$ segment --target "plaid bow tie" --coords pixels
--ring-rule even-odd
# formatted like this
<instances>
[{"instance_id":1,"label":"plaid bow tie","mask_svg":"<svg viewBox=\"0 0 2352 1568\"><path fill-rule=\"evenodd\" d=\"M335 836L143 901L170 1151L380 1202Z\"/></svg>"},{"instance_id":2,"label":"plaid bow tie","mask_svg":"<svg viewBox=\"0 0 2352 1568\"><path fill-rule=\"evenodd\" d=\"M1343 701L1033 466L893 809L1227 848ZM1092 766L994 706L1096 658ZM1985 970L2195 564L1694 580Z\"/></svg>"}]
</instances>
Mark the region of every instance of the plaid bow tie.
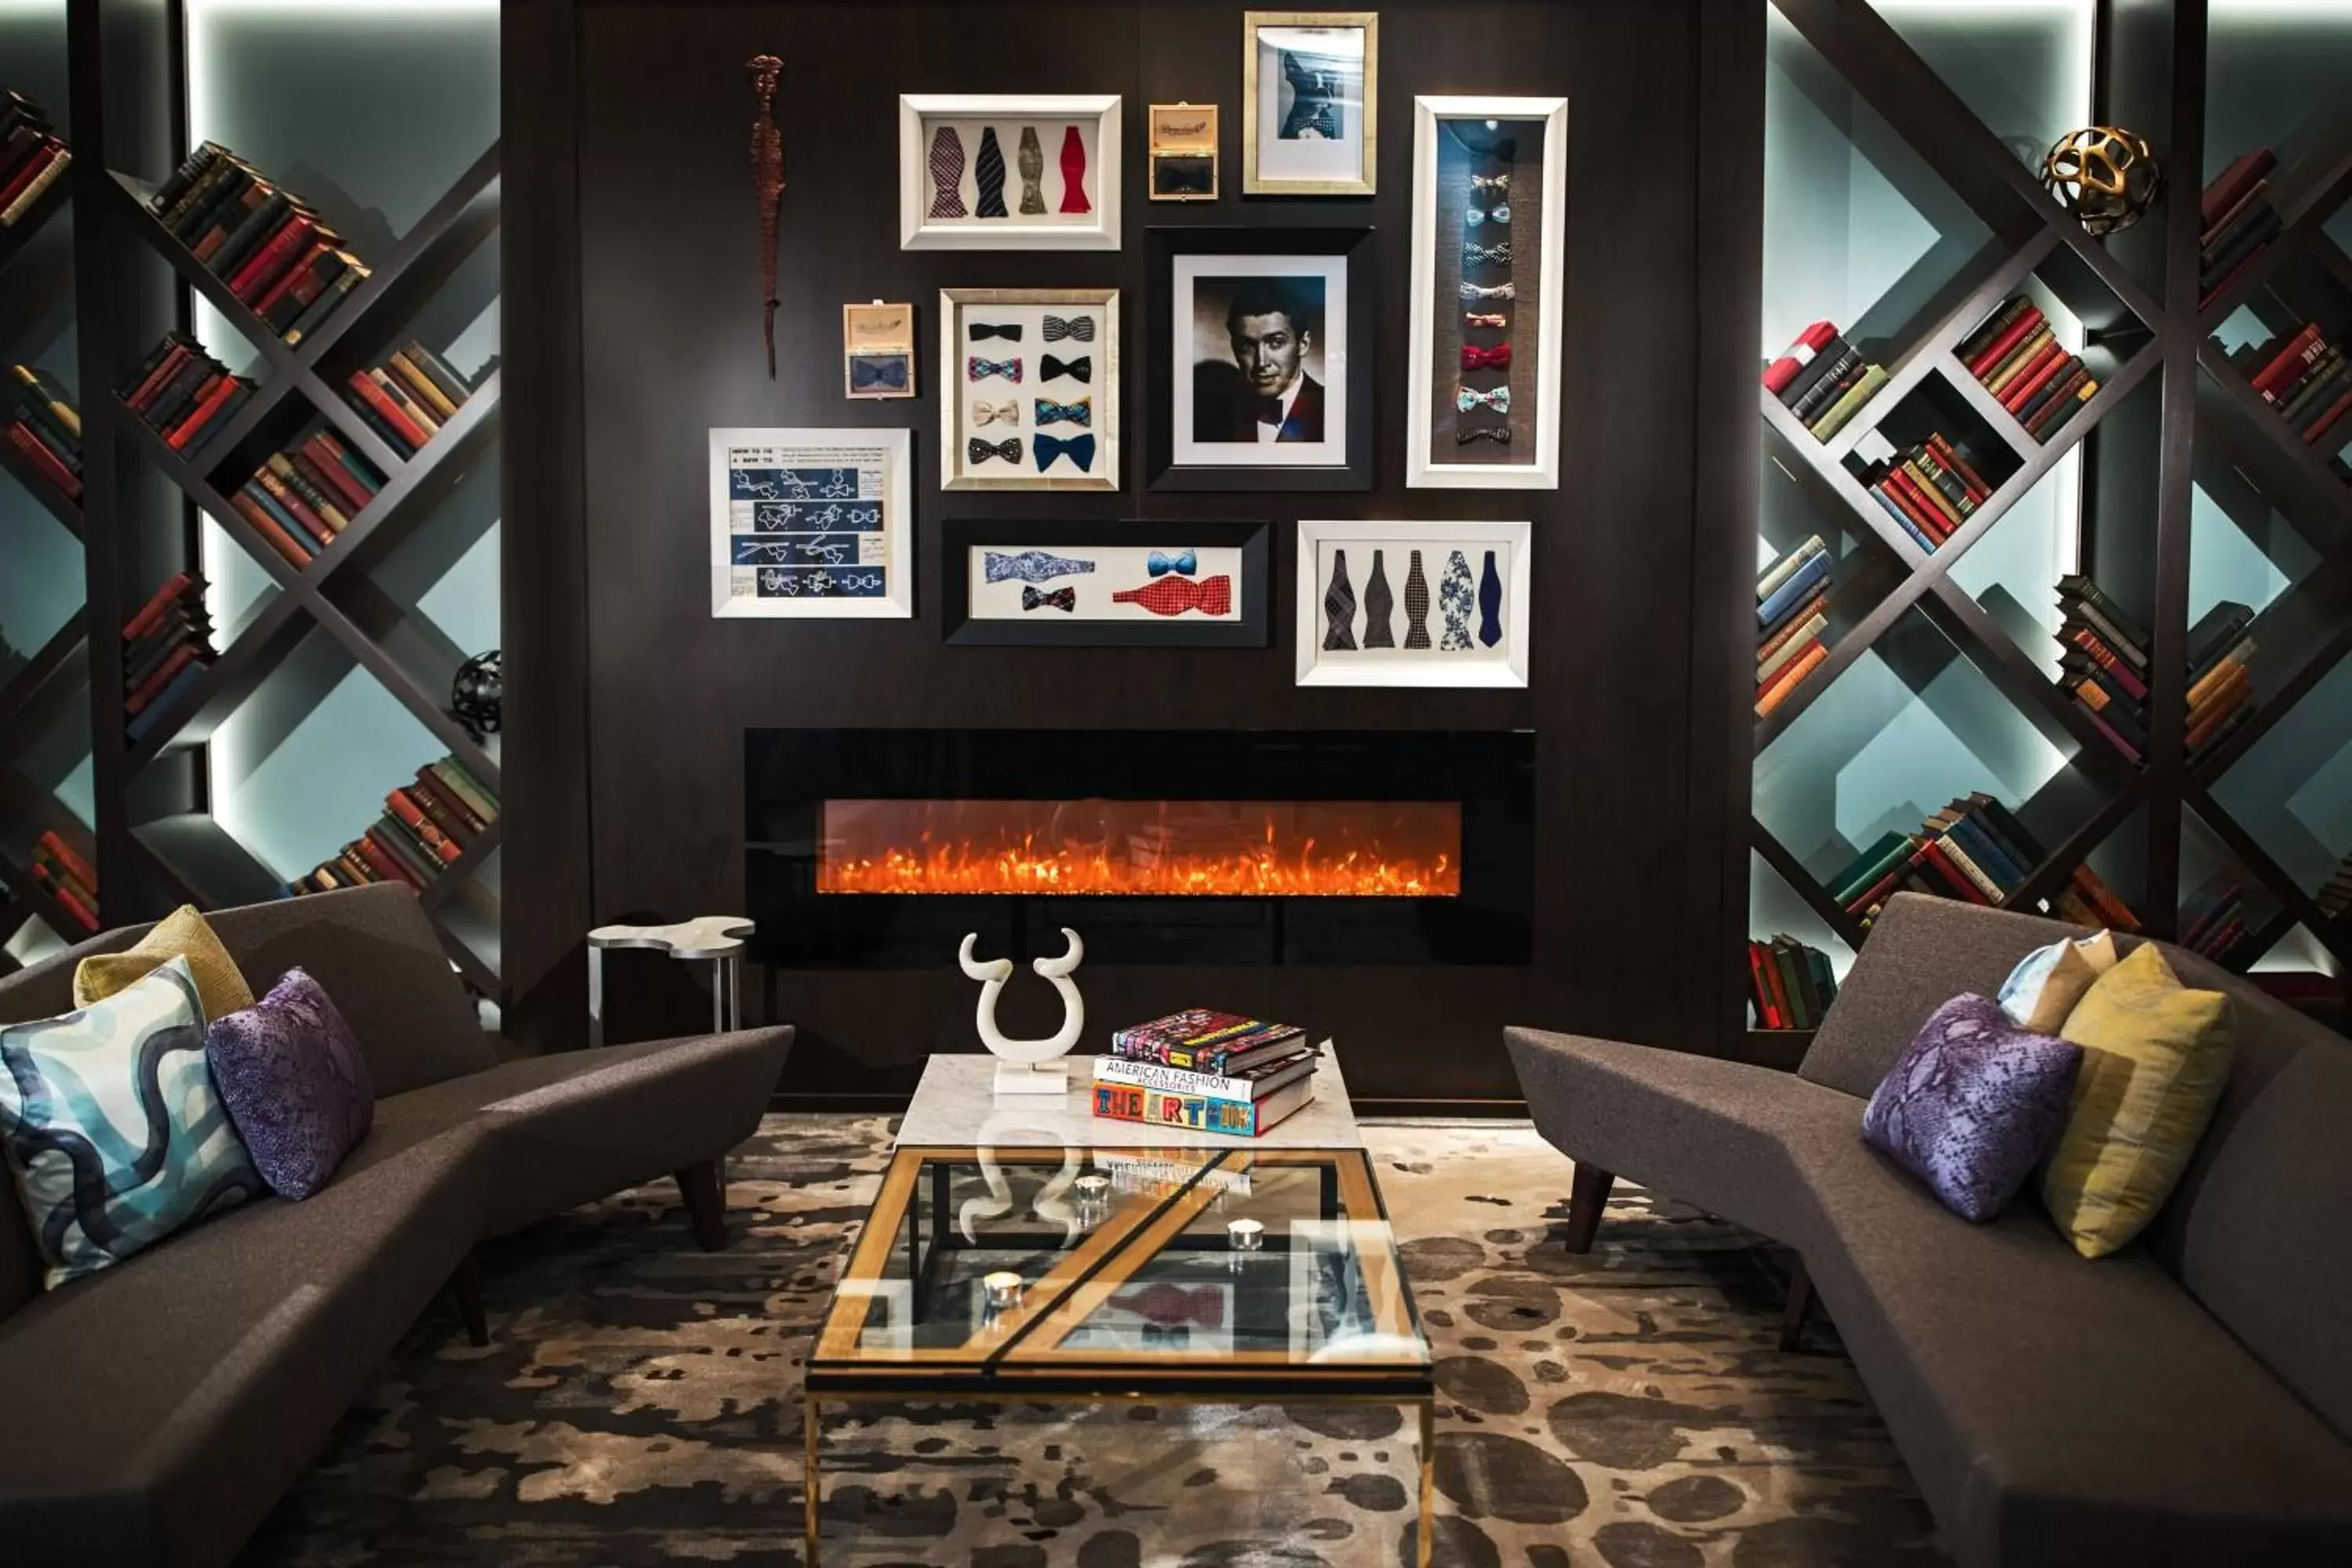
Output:
<instances>
[{"instance_id":1,"label":"plaid bow tie","mask_svg":"<svg viewBox=\"0 0 2352 1568\"><path fill-rule=\"evenodd\" d=\"M1483 247L1473 243L1465 242L1461 249L1465 267L1482 265L1508 266L1512 260L1512 249L1510 242L1507 240L1491 246Z\"/></svg>"},{"instance_id":2,"label":"plaid bow tie","mask_svg":"<svg viewBox=\"0 0 2352 1568\"><path fill-rule=\"evenodd\" d=\"M1464 319L1465 328L1502 329L1507 327L1507 318L1505 314L1493 312L1466 312Z\"/></svg>"},{"instance_id":3,"label":"plaid bow tie","mask_svg":"<svg viewBox=\"0 0 2352 1568\"><path fill-rule=\"evenodd\" d=\"M1198 571L1197 552L1190 548L1172 556L1157 550L1150 551L1148 559L1148 570L1150 576L1158 577L1172 572L1181 575L1191 576Z\"/></svg>"},{"instance_id":4,"label":"plaid bow tie","mask_svg":"<svg viewBox=\"0 0 2352 1568\"><path fill-rule=\"evenodd\" d=\"M1203 579L1171 575L1157 577L1142 587L1115 592L1114 602L1137 604L1153 615L1174 617L1192 609L1210 616L1223 616L1231 612L1231 577L1222 574Z\"/></svg>"},{"instance_id":5,"label":"plaid bow tie","mask_svg":"<svg viewBox=\"0 0 2352 1568\"><path fill-rule=\"evenodd\" d=\"M1046 591L1024 584L1022 593L1024 612L1047 608L1057 609L1066 613L1074 613L1076 605L1076 589L1070 585Z\"/></svg>"},{"instance_id":6,"label":"plaid bow tie","mask_svg":"<svg viewBox=\"0 0 2352 1568\"><path fill-rule=\"evenodd\" d=\"M968 326L969 336L975 342L995 338L1016 342L1022 340L1024 329L1020 323L999 324L974 323Z\"/></svg>"},{"instance_id":7,"label":"plaid bow tie","mask_svg":"<svg viewBox=\"0 0 2352 1568\"><path fill-rule=\"evenodd\" d=\"M1464 371L1475 371L1486 369L1507 369L1511 362L1511 350L1508 343L1488 347L1466 344L1461 348L1460 364Z\"/></svg>"},{"instance_id":8,"label":"plaid bow tie","mask_svg":"<svg viewBox=\"0 0 2352 1568\"><path fill-rule=\"evenodd\" d=\"M1091 355L1082 356L1067 363L1049 353L1043 356L1040 380L1048 380L1066 377L1090 384L1092 372Z\"/></svg>"},{"instance_id":9,"label":"plaid bow tie","mask_svg":"<svg viewBox=\"0 0 2352 1568\"><path fill-rule=\"evenodd\" d=\"M1023 380L1023 363L1018 358L1001 361L992 361L978 356L970 356L967 364L968 380L976 382L992 375L1002 375L1017 384Z\"/></svg>"},{"instance_id":10,"label":"plaid bow tie","mask_svg":"<svg viewBox=\"0 0 2352 1568\"><path fill-rule=\"evenodd\" d=\"M1457 385L1456 409L1466 414L1483 405L1493 409L1498 413L1508 414L1510 406L1510 388L1507 385L1482 392L1476 389Z\"/></svg>"},{"instance_id":11,"label":"plaid bow tie","mask_svg":"<svg viewBox=\"0 0 2352 1568\"><path fill-rule=\"evenodd\" d=\"M1515 284L1508 282L1493 286L1482 286L1465 281L1459 286L1459 296L1463 300L1516 300Z\"/></svg>"},{"instance_id":12,"label":"plaid bow tie","mask_svg":"<svg viewBox=\"0 0 2352 1568\"><path fill-rule=\"evenodd\" d=\"M1491 176L1472 176L1469 183L1473 195L1500 196L1507 193L1511 178L1508 173Z\"/></svg>"},{"instance_id":13,"label":"plaid bow tie","mask_svg":"<svg viewBox=\"0 0 2352 1568\"><path fill-rule=\"evenodd\" d=\"M993 443L976 437L968 439L967 453L967 463L976 466L992 458L1011 463L1019 463L1021 457L1021 444L1018 437L1008 438L1000 443Z\"/></svg>"},{"instance_id":14,"label":"plaid bow tie","mask_svg":"<svg viewBox=\"0 0 2352 1568\"><path fill-rule=\"evenodd\" d=\"M1017 399L1009 399L1000 403L980 401L973 405L972 416L974 425L984 426L992 423L1018 424L1020 416L1020 408Z\"/></svg>"},{"instance_id":15,"label":"plaid bow tie","mask_svg":"<svg viewBox=\"0 0 2352 1568\"><path fill-rule=\"evenodd\" d=\"M1088 316L1067 319L1046 314L1043 319L1042 331L1045 341L1051 342L1067 338L1089 343L1095 340L1097 326L1095 318Z\"/></svg>"},{"instance_id":16,"label":"plaid bow tie","mask_svg":"<svg viewBox=\"0 0 2352 1568\"><path fill-rule=\"evenodd\" d=\"M1058 458L1066 455L1081 472L1090 472L1096 455L1096 437L1090 433L1066 439L1040 434L1032 437L1037 468L1043 473Z\"/></svg>"},{"instance_id":17,"label":"plaid bow tie","mask_svg":"<svg viewBox=\"0 0 2352 1568\"><path fill-rule=\"evenodd\" d=\"M1067 423L1084 426L1091 426L1091 398L1081 398L1068 404L1062 404L1040 396L1034 400L1034 423L1040 426L1060 423Z\"/></svg>"},{"instance_id":18,"label":"plaid bow tie","mask_svg":"<svg viewBox=\"0 0 2352 1568\"><path fill-rule=\"evenodd\" d=\"M1481 426L1457 430L1455 437L1458 446L1465 446L1479 440L1490 440L1499 445L1507 446L1511 440L1511 430L1506 426Z\"/></svg>"},{"instance_id":19,"label":"plaid bow tie","mask_svg":"<svg viewBox=\"0 0 2352 1568\"><path fill-rule=\"evenodd\" d=\"M1487 210L1473 206L1465 212L1465 223L1474 228L1486 222L1491 222L1498 226L1507 226L1510 221L1510 207L1506 204L1499 204Z\"/></svg>"}]
</instances>

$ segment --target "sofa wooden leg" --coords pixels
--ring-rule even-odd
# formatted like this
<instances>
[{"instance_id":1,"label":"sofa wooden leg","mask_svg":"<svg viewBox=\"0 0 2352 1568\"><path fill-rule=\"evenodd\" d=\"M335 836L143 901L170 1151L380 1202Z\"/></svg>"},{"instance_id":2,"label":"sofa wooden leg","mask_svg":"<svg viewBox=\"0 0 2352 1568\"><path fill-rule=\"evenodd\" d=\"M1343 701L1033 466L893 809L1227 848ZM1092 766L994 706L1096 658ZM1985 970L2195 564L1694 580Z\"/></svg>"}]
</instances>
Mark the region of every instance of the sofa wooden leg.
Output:
<instances>
[{"instance_id":1,"label":"sofa wooden leg","mask_svg":"<svg viewBox=\"0 0 2352 1568\"><path fill-rule=\"evenodd\" d=\"M702 1161L675 1173L698 1245L706 1251L723 1251L727 1246L724 1189L718 1159Z\"/></svg>"},{"instance_id":2,"label":"sofa wooden leg","mask_svg":"<svg viewBox=\"0 0 2352 1568\"><path fill-rule=\"evenodd\" d=\"M1589 1252L1615 1178L1612 1173L1582 1161L1574 1164L1569 1218L1563 1237L1564 1250L1580 1255Z\"/></svg>"},{"instance_id":3,"label":"sofa wooden leg","mask_svg":"<svg viewBox=\"0 0 2352 1568\"><path fill-rule=\"evenodd\" d=\"M1779 1338L1779 1348L1785 1352L1793 1352L1801 1348L1805 1323L1812 1304L1814 1290L1802 1257L1794 1258L1788 1289L1787 1300Z\"/></svg>"},{"instance_id":4,"label":"sofa wooden leg","mask_svg":"<svg viewBox=\"0 0 2352 1568\"><path fill-rule=\"evenodd\" d=\"M469 1251L457 1267L450 1283L470 1343L477 1348L487 1347L490 1342L481 1289L480 1270L477 1256Z\"/></svg>"}]
</instances>

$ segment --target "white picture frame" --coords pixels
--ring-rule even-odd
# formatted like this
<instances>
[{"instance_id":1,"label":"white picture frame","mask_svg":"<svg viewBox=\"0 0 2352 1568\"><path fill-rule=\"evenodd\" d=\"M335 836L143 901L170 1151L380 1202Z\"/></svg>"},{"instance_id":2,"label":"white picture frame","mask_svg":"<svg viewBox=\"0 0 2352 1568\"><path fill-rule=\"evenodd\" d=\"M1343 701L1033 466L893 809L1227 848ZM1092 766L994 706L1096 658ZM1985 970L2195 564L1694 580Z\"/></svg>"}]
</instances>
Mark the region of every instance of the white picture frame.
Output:
<instances>
[{"instance_id":1,"label":"white picture frame","mask_svg":"<svg viewBox=\"0 0 2352 1568\"><path fill-rule=\"evenodd\" d=\"M1300 521L1297 525L1296 585L1296 682L1298 686L1476 689L1528 687L1532 527L1528 521ZM1349 622L1352 647L1326 647L1329 623L1324 602L1337 560L1350 551L1347 579L1356 602ZM1468 647L1446 647L1444 581L1457 552L1469 574ZM1421 552L1430 603L1424 620L1430 647L1412 647L1408 583L1414 552ZM1372 616L1368 603L1376 552L1391 599L1390 647L1366 646ZM1480 594L1489 552L1494 558L1498 638L1484 644Z\"/></svg>"},{"instance_id":2,"label":"white picture frame","mask_svg":"<svg viewBox=\"0 0 2352 1568\"><path fill-rule=\"evenodd\" d=\"M1414 100L1413 207L1405 479L1409 489L1558 489L1560 483L1561 346L1568 153L1565 97L1417 96ZM1441 392L1438 342L1445 341L1457 359L1465 342L1464 313L1440 317L1438 295L1446 288L1440 247L1464 245L1469 233L1455 210L1460 194L1440 190L1440 136L1454 121L1539 122L1542 130L1533 279L1523 265L1514 267L1513 289L1531 280L1537 290L1533 344L1518 331L1508 333L1515 357L1523 361L1531 346L1536 359L1532 378L1513 370L1507 384L1535 393L1526 421L1533 451L1515 438L1507 458L1491 444L1475 442L1475 457L1448 461L1434 407ZM1524 257L1525 223L1514 221L1511 237ZM1448 299L1457 313L1474 304ZM1523 195L1512 203L1526 216ZM1449 365L1443 384L1454 385ZM1511 311L1515 325L1525 310Z\"/></svg>"},{"instance_id":3,"label":"white picture frame","mask_svg":"<svg viewBox=\"0 0 2352 1568\"><path fill-rule=\"evenodd\" d=\"M913 517L909 482L913 437L911 429L714 427L709 430L711 598L713 618L910 618L914 612Z\"/></svg>"},{"instance_id":4,"label":"white picture frame","mask_svg":"<svg viewBox=\"0 0 2352 1568\"><path fill-rule=\"evenodd\" d=\"M1121 488L1119 291L1116 288L975 289L950 287L940 291L940 487L946 490L1117 490ZM1041 428L1035 416L1045 401L1086 406L1086 425L1057 421ZM1020 381L992 374L975 382L967 373L974 357L1019 366ZM972 458L971 440L977 437L992 443L1011 441L1018 457ZM1049 355L1057 361L1085 362L1086 379L1044 375ZM1045 336L1048 316L1083 326L1087 335ZM1066 449L1075 442L1086 447L1083 468L1076 456L1048 457L1041 435ZM1017 330L1020 336L972 335L975 323L991 334ZM1016 416L1008 421L1000 417L1008 403Z\"/></svg>"},{"instance_id":5,"label":"white picture frame","mask_svg":"<svg viewBox=\"0 0 2352 1568\"><path fill-rule=\"evenodd\" d=\"M1034 249L1117 250L1122 242L1121 96L1117 94L906 94L899 97L899 210L902 249ZM1005 164L1002 216L981 216L978 167L982 132L993 130ZM929 156L935 134L941 127L954 131L961 164L951 204L960 213L940 216L943 188L931 169ZM1037 184L1044 213L1021 212L1024 182L1018 166L1023 130L1036 130L1044 165ZM1081 186L1087 205L1084 212L1068 213L1061 150L1068 136L1075 136L1086 160Z\"/></svg>"}]
</instances>

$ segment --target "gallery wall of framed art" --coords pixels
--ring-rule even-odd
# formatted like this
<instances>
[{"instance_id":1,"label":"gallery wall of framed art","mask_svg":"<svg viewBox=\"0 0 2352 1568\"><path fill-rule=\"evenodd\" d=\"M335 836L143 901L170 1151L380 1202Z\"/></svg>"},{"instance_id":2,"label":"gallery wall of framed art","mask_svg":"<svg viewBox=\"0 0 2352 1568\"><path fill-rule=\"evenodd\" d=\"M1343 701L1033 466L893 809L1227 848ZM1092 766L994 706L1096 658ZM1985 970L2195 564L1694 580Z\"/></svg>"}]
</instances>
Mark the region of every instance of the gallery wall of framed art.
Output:
<instances>
[{"instance_id":1,"label":"gallery wall of framed art","mask_svg":"<svg viewBox=\"0 0 2352 1568\"><path fill-rule=\"evenodd\" d=\"M509 56L554 67L512 76L509 223L533 283L509 295L517 415L542 434L512 448L510 528L541 570L510 583L516 678L562 665L583 689L571 783L580 804L534 808L533 834L567 822L600 919L628 910L740 908L747 900L741 792L748 731L1052 729L1157 736L1387 731L1531 736L1533 961L1480 970L1370 968L1353 981L1279 966L1250 981L1250 1003L1363 1037L1381 1094L1479 1095L1508 1089L1500 1026L1533 1017L1692 1038L1685 1019L1612 1018L1608 971L1643 964L1654 931L1706 928L1704 878L1682 877L1696 796L1740 773L1686 711L1703 627L1736 627L1737 592L1716 617L1692 573L1737 549L1701 539L1746 510L1720 499L1740 464L1708 459L1687 374L1703 359L1715 215L1693 171L1737 169L1744 144L1715 143L1695 5L1532 7L1509 0L1427 0L1368 7L1360 69L1301 58L1251 110L1244 66L1305 44L1282 27L1356 27L1339 9L1284 21L1191 0L896 0L888 8L549 0L556 17ZM746 595L741 614L716 615L710 431L802 431L904 448L905 515L883 598L818 615ZM878 1089L911 1073L952 1026L931 976L782 968L747 985L746 1008L799 1023L801 1086ZM1472 94L1523 107L1507 203L1468 225L1466 192L1424 203L1416 186L1416 100ZM1507 334L1511 364L1462 371L1460 322L1414 318L1439 247L1500 244L1526 311ZM746 132L757 111L744 61L783 61L772 113L782 143L773 378L762 342L761 210ZM1458 387L1511 390L1509 454L1482 439L1468 466L1551 470L1492 490L1442 482L1460 453L1434 403ZM1340 195L1264 186L1289 157L1358 155L1361 180ZM877 301L911 305L910 396L895 395L896 321L878 317L861 343L844 309ZM1101 1005L1151 1016L1152 975L1104 966ZM1092 573L987 580L989 553L1088 561ZM829 526L761 534L755 518L742 547L849 553ZM1345 551L1353 647L1322 647L1339 551ZM1427 650L1409 647L1413 551L1430 594ZM614 1030L661 1027L660 1003L634 997L615 998ZM1063 149L1075 128L1087 209L1066 215ZM1468 619L1450 647L1445 607L1468 578ZM1373 628L1375 551L1392 647ZM1153 126L1180 163L1153 180ZM675 828L648 833L644 801L662 800ZM962 215L930 216L946 179ZM1625 889L1604 907L1564 889ZM507 852L545 865L545 837Z\"/></svg>"}]
</instances>

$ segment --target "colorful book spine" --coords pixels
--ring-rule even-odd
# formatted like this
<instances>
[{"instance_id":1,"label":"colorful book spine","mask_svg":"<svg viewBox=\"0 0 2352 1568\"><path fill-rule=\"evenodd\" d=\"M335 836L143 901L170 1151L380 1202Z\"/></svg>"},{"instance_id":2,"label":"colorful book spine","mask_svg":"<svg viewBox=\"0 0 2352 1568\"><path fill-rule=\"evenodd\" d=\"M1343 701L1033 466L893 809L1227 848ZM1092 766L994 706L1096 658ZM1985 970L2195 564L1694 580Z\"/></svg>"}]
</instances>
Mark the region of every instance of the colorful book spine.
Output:
<instances>
[{"instance_id":1,"label":"colorful book spine","mask_svg":"<svg viewBox=\"0 0 2352 1568\"><path fill-rule=\"evenodd\" d=\"M1096 1084L1093 1093L1093 1114L1107 1119L1245 1138L1260 1135L1307 1103L1312 1097L1313 1079L1309 1078L1258 1101L1241 1102L1202 1095L1178 1095L1126 1084Z\"/></svg>"}]
</instances>

